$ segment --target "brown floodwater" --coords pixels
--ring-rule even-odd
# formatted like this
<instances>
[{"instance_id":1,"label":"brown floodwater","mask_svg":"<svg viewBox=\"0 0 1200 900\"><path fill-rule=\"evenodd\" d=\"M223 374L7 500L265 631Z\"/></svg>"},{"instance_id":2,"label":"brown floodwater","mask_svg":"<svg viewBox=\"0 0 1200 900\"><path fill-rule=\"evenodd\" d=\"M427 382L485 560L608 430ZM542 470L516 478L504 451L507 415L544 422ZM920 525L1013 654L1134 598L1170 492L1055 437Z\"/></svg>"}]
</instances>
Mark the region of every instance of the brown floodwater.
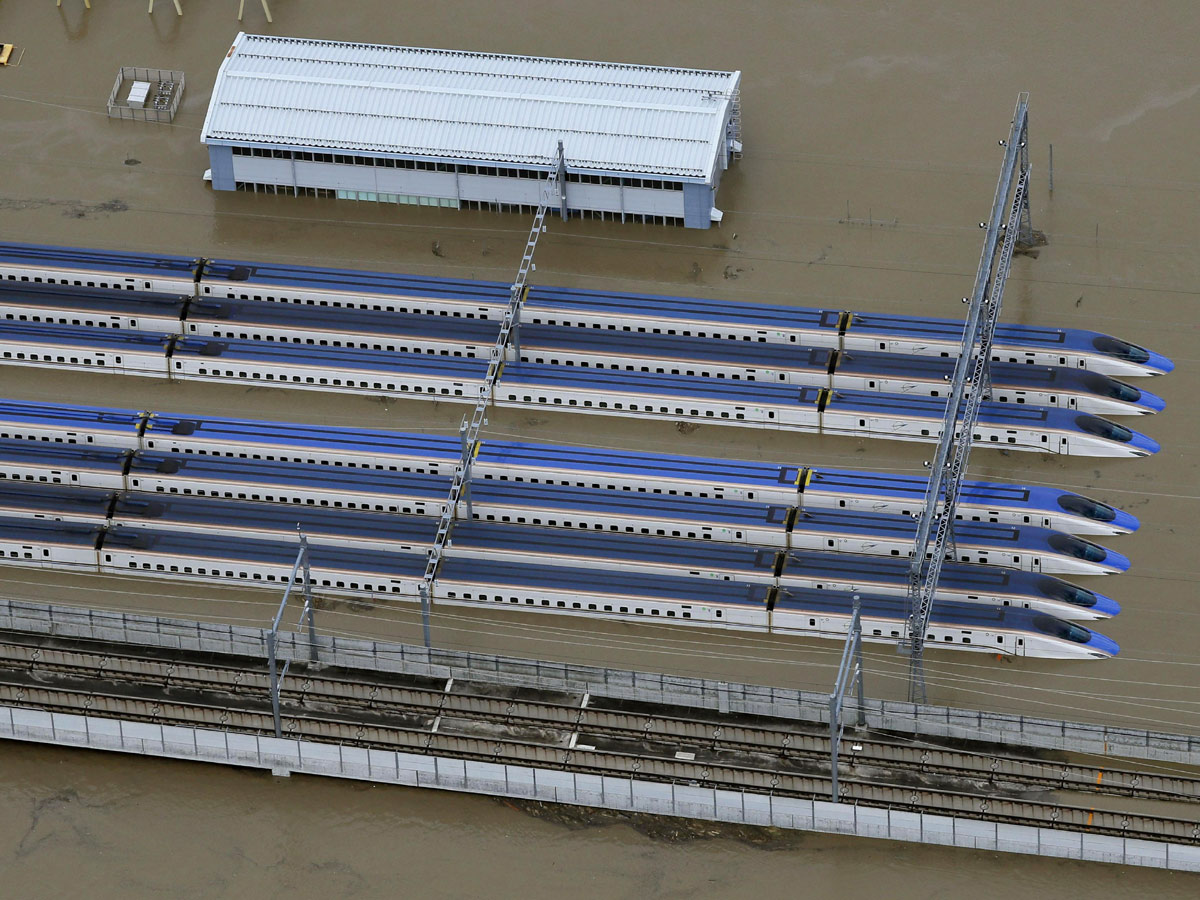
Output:
<instances>
[{"instance_id":1,"label":"brown floodwater","mask_svg":"<svg viewBox=\"0 0 1200 900\"><path fill-rule=\"evenodd\" d=\"M1034 225L1050 237L1037 259L1015 260L1003 310L1006 321L1106 330L1170 355L1178 370L1147 385L1167 398L1167 411L1135 424L1164 444L1154 459L1109 461L978 451L971 474L1075 488L1135 512L1143 529L1110 544L1134 560L1130 574L1087 583L1117 598L1125 612L1100 628L1123 645L1119 659L1095 664L928 655L930 696L934 702L1194 732L1200 729L1197 585L1197 421L1188 404L1200 393L1198 285L1200 66L1194 52L1194 4L1169 0L1138 8L1108 0L1085 3L848 2L662 3L459 2L449 9L372 1L271 0L274 26L250 0L244 27L278 34L743 70L745 156L727 175L718 198L725 224L711 232L554 219L539 248L534 282L874 311L957 316L970 289L1011 112L1019 90L1030 90ZM886 883L894 897L999 897L1033 889L1068 896L1195 896L1195 877L808 835L761 845L727 838L674 842L621 825L579 829L533 818L489 799L259 774L0 744L0 850L7 896L66 896L91 883L97 896L394 895L408 888L433 896L781 896L794 894L798 877L813 896L864 896ZM0 239L379 269L504 280L513 277L529 224L523 216L211 192L200 180L208 161L198 138L215 72L238 28L234 0L185 0L182 20L166 0L148 17L145 3L0 0L0 41L17 43L20 66L0 69ZM434 616L438 644L828 690L840 648L833 644L563 619L455 611ZM3 396L453 432L461 407L2 369ZM486 435L919 472L929 448L711 427L682 433L670 425L512 411L492 415ZM262 593L2 569L4 595L262 624L278 599ZM103 104L120 65L183 69L189 81L173 125L108 121ZM411 640L419 635L412 609L323 609L322 630ZM869 652L866 685L871 696L904 697L905 661L887 649ZM1050 144L1055 163L1053 194L1046 179Z\"/></svg>"}]
</instances>

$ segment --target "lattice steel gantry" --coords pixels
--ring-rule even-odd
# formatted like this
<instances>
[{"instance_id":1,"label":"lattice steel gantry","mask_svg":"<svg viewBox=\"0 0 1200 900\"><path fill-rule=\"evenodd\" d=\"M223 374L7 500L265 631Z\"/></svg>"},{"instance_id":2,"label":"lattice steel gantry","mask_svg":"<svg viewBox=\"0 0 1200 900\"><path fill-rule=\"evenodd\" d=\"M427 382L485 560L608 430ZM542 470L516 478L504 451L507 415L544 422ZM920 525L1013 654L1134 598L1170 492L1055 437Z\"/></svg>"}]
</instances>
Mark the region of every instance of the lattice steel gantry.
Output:
<instances>
[{"instance_id":1,"label":"lattice steel gantry","mask_svg":"<svg viewBox=\"0 0 1200 900\"><path fill-rule=\"evenodd\" d=\"M971 298L963 298L969 305L960 353L954 371L941 434L912 551L909 575L909 617L906 635L899 648L909 655L909 700L924 703L927 697L923 661L924 642L943 563L954 550L953 523L980 407L990 388L989 372L992 340L1014 251L1045 242L1032 229L1028 193L1030 170L1028 143L1028 92L1019 95L1008 139L999 141L1006 151L989 221L979 223L987 231Z\"/></svg>"}]
</instances>

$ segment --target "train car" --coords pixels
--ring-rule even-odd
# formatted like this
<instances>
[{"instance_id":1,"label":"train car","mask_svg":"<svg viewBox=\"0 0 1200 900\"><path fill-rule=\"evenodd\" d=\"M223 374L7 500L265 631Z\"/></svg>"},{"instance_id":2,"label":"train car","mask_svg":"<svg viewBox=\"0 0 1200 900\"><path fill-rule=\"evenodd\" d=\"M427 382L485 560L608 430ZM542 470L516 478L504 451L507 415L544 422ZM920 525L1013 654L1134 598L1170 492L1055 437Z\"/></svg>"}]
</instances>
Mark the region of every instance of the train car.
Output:
<instances>
[{"instance_id":1,"label":"train car","mask_svg":"<svg viewBox=\"0 0 1200 900\"><path fill-rule=\"evenodd\" d=\"M194 294L200 260L191 257L28 244L0 242L0 281L27 284L40 284L135 291L161 292L169 294Z\"/></svg>"},{"instance_id":2,"label":"train car","mask_svg":"<svg viewBox=\"0 0 1200 900\"><path fill-rule=\"evenodd\" d=\"M73 445L49 445L19 440L0 440L0 480L106 489L118 491L126 488L126 469L135 451L100 447Z\"/></svg>"},{"instance_id":3,"label":"train car","mask_svg":"<svg viewBox=\"0 0 1200 900\"><path fill-rule=\"evenodd\" d=\"M399 515L381 515L357 510L288 505L277 503L162 494L124 493L111 500L111 525L136 529L230 535L245 538L283 539L295 542L299 530L315 542L344 547L371 547L398 553L416 552L429 553L437 528L437 518Z\"/></svg>"},{"instance_id":4,"label":"train car","mask_svg":"<svg viewBox=\"0 0 1200 900\"><path fill-rule=\"evenodd\" d=\"M7 517L101 525L106 523L113 505L118 496L116 492L101 489L62 485L9 481L0 481L0 515Z\"/></svg>"},{"instance_id":5,"label":"train car","mask_svg":"<svg viewBox=\"0 0 1200 900\"><path fill-rule=\"evenodd\" d=\"M661 494L779 503L806 508L843 508L911 516L923 507L927 478L870 471L828 469L766 462L691 457L602 449L486 440L478 445L472 472L477 479L555 484ZM128 410L0 400L0 440L15 439L148 450L154 452L220 456L450 475L460 461L461 445L457 438L343 427L144 412ZM964 520L1033 525L1079 534L1114 535L1138 530L1137 517L1091 498L1056 488L990 482L964 481L957 517Z\"/></svg>"},{"instance_id":6,"label":"train car","mask_svg":"<svg viewBox=\"0 0 1200 900\"><path fill-rule=\"evenodd\" d=\"M82 569L95 571L97 563L96 553L104 534L104 525L97 523L69 522L17 517L0 516L0 565L7 565L48 569Z\"/></svg>"},{"instance_id":7,"label":"train car","mask_svg":"<svg viewBox=\"0 0 1200 900\"><path fill-rule=\"evenodd\" d=\"M527 363L609 369L682 376L740 380L887 393L945 396L955 363L949 359L871 352L843 353L835 350L645 334L526 324L521 331L519 359ZM487 359L498 331L496 321L469 321L386 311L300 307L266 301L196 301L190 309L184 332L198 336ZM1097 373L1052 367L997 363L990 372L992 400L1073 409L1103 415L1137 415L1158 412L1166 405L1156 396Z\"/></svg>"},{"instance_id":8,"label":"train car","mask_svg":"<svg viewBox=\"0 0 1200 900\"><path fill-rule=\"evenodd\" d=\"M341 309L387 310L447 316L462 319L497 319L509 303L511 285L507 283L415 276L358 270L332 269L254 262L206 259L198 279L200 297L233 300L256 300Z\"/></svg>"},{"instance_id":9,"label":"train car","mask_svg":"<svg viewBox=\"0 0 1200 900\"><path fill-rule=\"evenodd\" d=\"M223 459L137 452L130 460L125 478L126 489L131 491L185 495L351 509L415 516L441 516L449 493L450 479L441 476L411 473L386 473L370 470L332 468L261 460Z\"/></svg>"},{"instance_id":10,"label":"train car","mask_svg":"<svg viewBox=\"0 0 1200 900\"><path fill-rule=\"evenodd\" d=\"M475 402L487 369L487 361L426 356L406 356L377 351L327 347L318 348L266 343L249 340L217 340L193 337L179 339L173 349L170 372L173 379L244 383L261 383L323 391L384 394L402 397L408 396L457 402Z\"/></svg>"},{"instance_id":11,"label":"train car","mask_svg":"<svg viewBox=\"0 0 1200 900\"><path fill-rule=\"evenodd\" d=\"M108 373L163 377L167 375L167 356L176 338L164 333L124 330L109 330L74 326L27 323L0 320L0 364L69 370L82 370Z\"/></svg>"},{"instance_id":12,"label":"train car","mask_svg":"<svg viewBox=\"0 0 1200 900\"><path fill-rule=\"evenodd\" d=\"M218 533L191 533L112 527L107 532L97 556L100 573L117 575L150 573L161 576L208 582L223 581L244 585L279 588L289 582L299 547L297 541L249 539L241 536ZM400 599L414 600L424 575L425 555L418 553L380 552L351 547L310 544L309 555L313 590L332 595L366 595L379 600L400 595Z\"/></svg>"},{"instance_id":13,"label":"train car","mask_svg":"<svg viewBox=\"0 0 1200 900\"><path fill-rule=\"evenodd\" d=\"M934 607L925 636L926 647L1059 659L1104 659L1119 655L1119 646L1109 638L1081 625L1031 610L963 604L944 603ZM780 591L771 607L771 630L780 633L816 634L843 640L850 629L845 615L846 601L822 591ZM898 598L886 598L863 595L861 616L862 638L865 642L894 643L905 632L908 616L906 603Z\"/></svg>"},{"instance_id":14,"label":"train car","mask_svg":"<svg viewBox=\"0 0 1200 900\"><path fill-rule=\"evenodd\" d=\"M134 410L0 399L0 440L19 440L58 444L106 447L122 449L138 449L139 436L146 416L143 412Z\"/></svg>"},{"instance_id":15,"label":"train car","mask_svg":"<svg viewBox=\"0 0 1200 900\"><path fill-rule=\"evenodd\" d=\"M539 286L531 288L523 317L525 322L647 334L659 334L826 347L844 351L879 351L921 356L958 357L965 323L956 320L744 303L656 295L622 294ZM993 347L992 361L1085 369L1119 378L1165 374L1173 370L1173 363L1163 355L1105 334L1079 329L1064 329L1002 323L997 326Z\"/></svg>"},{"instance_id":16,"label":"train car","mask_svg":"<svg viewBox=\"0 0 1200 900\"><path fill-rule=\"evenodd\" d=\"M132 292L107 289L13 283L0 281L0 320L98 328L175 332L179 330L188 304L192 298L188 295L175 295L144 291Z\"/></svg>"}]
</instances>

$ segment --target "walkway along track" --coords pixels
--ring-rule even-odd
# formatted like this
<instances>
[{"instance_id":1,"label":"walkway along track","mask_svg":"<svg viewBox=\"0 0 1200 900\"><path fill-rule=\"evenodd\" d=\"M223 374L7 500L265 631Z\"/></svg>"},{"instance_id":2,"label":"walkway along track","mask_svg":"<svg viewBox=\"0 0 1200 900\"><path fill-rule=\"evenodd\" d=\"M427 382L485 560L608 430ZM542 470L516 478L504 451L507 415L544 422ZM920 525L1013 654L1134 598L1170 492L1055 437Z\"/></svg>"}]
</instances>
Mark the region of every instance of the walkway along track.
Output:
<instances>
[{"instance_id":1,"label":"walkway along track","mask_svg":"<svg viewBox=\"0 0 1200 900\"><path fill-rule=\"evenodd\" d=\"M431 754L797 797L827 797L830 789L828 736L777 720L738 716L673 715L672 708L613 702L585 694L552 693L504 685L393 675L364 678L360 672L292 664L280 695L288 737ZM1177 804L1200 804L1200 779L1018 758L900 741L874 734L858 739L839 780L842 802L1200 845L1200 814L1195 820L1096 809L1041 799L1051 791L1066 792L1081 804L1098 794ZM0 703L153 722L273 734L268 675L264 669L251 669L219 657L92 642L85 644L11 632L0 634Z\"/></svg>"}]
</instances>

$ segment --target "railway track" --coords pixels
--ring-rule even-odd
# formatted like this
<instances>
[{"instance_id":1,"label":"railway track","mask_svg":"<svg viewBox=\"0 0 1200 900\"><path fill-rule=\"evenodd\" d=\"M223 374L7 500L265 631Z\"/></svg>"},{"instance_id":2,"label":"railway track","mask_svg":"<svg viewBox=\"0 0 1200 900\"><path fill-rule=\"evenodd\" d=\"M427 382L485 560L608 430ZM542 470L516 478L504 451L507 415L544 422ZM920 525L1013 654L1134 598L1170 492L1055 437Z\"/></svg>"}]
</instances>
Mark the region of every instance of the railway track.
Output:
<instances>
[{"instance_id":1,"label":"railway track","mask_svg":"<svg viewBox=\"0 0 1200 900\"><path fill-rule=\"evenodd\" d=\"M618 776L803 797L827 797L830 790L828 737L776 722L739 717L678 715L582 694L559 694L502 685L404 676L362 679L348 672L296 666L281 683L283 729L290 737ZM1188 804L1200 803L1200 779L1008 757L892 741L874 735L854 741L839 779L841 800L880 806L1200 845L1200 821L1092 808L1048 799L1046 793L1097 794ZM273 730L268 673L231 663L107 645L68 647L33 636L6 635L0 642L0 702L139 720L270 734Z\"/></svg>"}]
</instances>

